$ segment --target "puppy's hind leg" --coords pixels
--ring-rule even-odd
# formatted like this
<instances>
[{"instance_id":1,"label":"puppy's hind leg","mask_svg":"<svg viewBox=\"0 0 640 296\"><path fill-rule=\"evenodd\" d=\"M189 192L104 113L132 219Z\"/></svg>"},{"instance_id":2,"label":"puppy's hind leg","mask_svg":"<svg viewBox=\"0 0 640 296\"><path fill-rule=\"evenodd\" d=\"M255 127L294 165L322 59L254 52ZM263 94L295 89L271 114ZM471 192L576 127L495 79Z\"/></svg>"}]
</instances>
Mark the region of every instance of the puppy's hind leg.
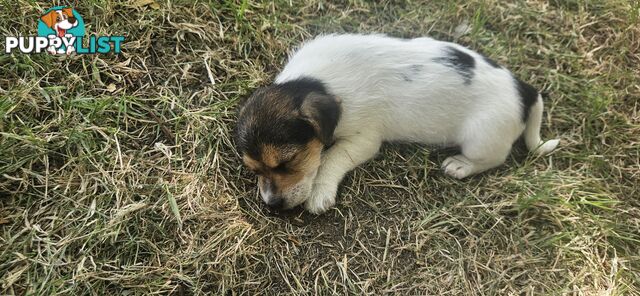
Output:
<instances>
[{"instance_id":1,"label":"puppy's hind leg","mask_svg":"<svg viewBox=\"0 0 640 296\"><path fill-rule=\"evenodd\" d=\"M476 127L476 130L469 134L463 141L461 145L462 153L445 159L442 165L445 173L455 178L460 179L473 175L498 166L504 162L509 154L513 142L517 137L518 131L509 128L502 130L486 131L478 131Z\"/></svg>"}]
</instances>

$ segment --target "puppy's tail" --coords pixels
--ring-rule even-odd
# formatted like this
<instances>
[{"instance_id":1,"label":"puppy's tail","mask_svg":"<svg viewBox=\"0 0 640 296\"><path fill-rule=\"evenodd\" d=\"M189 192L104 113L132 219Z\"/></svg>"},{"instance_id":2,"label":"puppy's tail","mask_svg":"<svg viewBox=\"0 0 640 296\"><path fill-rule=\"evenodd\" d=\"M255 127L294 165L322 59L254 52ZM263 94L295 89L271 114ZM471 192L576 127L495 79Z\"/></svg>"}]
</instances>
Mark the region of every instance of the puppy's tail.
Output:
<instances>
[{"instance_id":1,"label":"puppy's tail","mask_svg":"<svg viewBox=\"0 0 640 296\"><path fill-rule=\"evenodd\" d=\"M531 106L524 133L524 137L527 148L531 151L535 151L539 155L545 155L553 151L559 143L559 139L554 139L546 141L542 141L540 135L540 130L543 112L543 104L542 97L539 93L538 96L537 101Z\"/></svg>"}]
</instances>

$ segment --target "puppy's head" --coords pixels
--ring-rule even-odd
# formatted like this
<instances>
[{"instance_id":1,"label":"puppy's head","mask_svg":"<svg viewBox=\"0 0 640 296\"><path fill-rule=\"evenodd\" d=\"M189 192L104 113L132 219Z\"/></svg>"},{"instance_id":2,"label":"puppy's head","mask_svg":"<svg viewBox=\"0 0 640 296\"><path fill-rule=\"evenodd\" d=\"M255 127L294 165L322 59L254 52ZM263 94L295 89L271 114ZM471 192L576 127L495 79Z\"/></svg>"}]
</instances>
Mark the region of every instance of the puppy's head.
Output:
<instances>
[{"instance_id":1,"label":"puppy's head","mask_svg":"<svg viewBox=\"0 0 640 296\"><path fill-rule=\"evenodd\" d=\"M291 208L304 202L310 193L321 159L322 149L333 142L333 134L340 116L340 105L336 98L328 93L322 83L314 79L303 78L262 88L253 93L240 111L236 133L237 149L247 167L258 175L258 183L261 196L266 204L274 208Z\"/></svg>"},{"instance_id":2,"label":"puppy's head","mask_svg":"<svg viewBox=\"0 0 640 296\"><path fill-rule=\"evenodd\" d=\"M74 27L78 25L78 20L74 17L72 8L65 8L58 10L53 10L46 14L41 17L41 19L46 25L52 29L57 31L58 35L59 35L65 31Z\"/></svg>"}]
</instances>

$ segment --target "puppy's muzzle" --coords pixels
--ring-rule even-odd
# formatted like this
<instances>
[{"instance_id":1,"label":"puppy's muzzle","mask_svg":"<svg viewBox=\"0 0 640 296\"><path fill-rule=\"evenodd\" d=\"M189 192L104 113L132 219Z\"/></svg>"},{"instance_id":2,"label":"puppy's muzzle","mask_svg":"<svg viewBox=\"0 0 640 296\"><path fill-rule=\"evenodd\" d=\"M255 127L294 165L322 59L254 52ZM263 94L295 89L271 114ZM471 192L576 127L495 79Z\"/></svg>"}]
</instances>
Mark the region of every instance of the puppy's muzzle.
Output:
<instances>
[{"instance_id":1,"label":"puppy's muzzle","mask_svg":"<svg viewBox=\"0 0 640 296\"><path fill-rule=\"evenodd\" d=\"M265 202L269 208L276 210L278 210L283 209L285 202L284 204L284 199L279 197L272 197L267 201Z\"/></svg>"},{"instance_id":2,"label":"puppy's muzzle","mask_svg":"<svg viewBox=\"0 0 640 296\"><path fill-rule=\"evenodd\" d=\"M275 210L284 208L285 202L283 197L276 193L277 191L274 183L269 179L263 177L263 182L260 187L260 193L262 197L264 203L270 208Z\"/></svg>"}]
</instances>

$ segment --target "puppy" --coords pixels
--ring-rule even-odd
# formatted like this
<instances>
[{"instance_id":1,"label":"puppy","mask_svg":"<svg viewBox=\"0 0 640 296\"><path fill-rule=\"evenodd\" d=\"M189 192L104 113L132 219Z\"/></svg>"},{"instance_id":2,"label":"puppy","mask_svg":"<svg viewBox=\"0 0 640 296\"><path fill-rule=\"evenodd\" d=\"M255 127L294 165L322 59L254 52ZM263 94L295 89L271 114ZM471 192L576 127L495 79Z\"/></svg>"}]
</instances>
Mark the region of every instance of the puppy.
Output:
<instances>
[{"instance_id":1,"label":"puppy","mask_svg":"<svg viewBox=\"0 0 640 296\"><path fill-rule=\"evenodd\" d=\"M73 12L72 8L64 8L59 10L53 10L46 14L41 17L41 19L47 26L55 31L57 35L50 35L49 38L51 39L55 38L72 37L67 35L66 31L73 28L78 25L77 19L73 16ZM69 54L75 51L75 47L69 45L66 49L66 53ZM56 49L52 46L47 49L52 54L56 54ZM58 53L64 53L63 51Z\"/></svg>"},{"instance_id":2,"label":"puppy","mask_svg":"<svg viewBox=\"0 0 640 296\"><path fill-rule=\"evenodd\" d=\"M237 149L247 167L258 175L260 195L267 205L274 208L289 208L302 204L310 213L321 214L334 205L338 186L345 174L375 156L383 141L407 141L446 146L459 146L462 153L445 159L441 167L447 175L460 179L500 165L505 161L515 140L523 134L528 149L543 155L555 149L559 140L542 141L539 134L543 110L542 98L534 88L515 77L511 72L484 56L462 46L429 38L401 39L378 35L363 35L347 34L321 36L302 45L292 56L273 84L254 91L240 111L237 126Z\"/></svg>"}]
</instances>

